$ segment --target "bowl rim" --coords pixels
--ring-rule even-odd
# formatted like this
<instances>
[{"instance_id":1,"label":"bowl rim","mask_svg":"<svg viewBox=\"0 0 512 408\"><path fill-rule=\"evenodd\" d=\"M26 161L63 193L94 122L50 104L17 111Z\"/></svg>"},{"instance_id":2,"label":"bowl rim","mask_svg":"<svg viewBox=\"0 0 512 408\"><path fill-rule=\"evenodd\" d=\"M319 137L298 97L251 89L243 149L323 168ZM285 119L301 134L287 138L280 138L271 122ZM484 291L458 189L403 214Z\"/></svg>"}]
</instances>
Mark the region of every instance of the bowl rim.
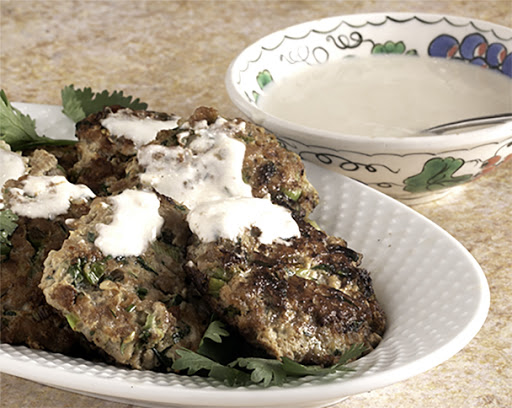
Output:
<instances>
[{"instance_id":1,"label":"bowl rim","mask_svg":"<svg viewBox=\"0 0 512 408\"><path fill-rule=\"evenodd\" d=\"M381 144L390 147L401 150L414 148L418 146L436 146L436 150L454 148L468 145L472 146L495 141L507 140L512 135L512 123L497 124L483 129L452 133L445 135L423 135L408 137L376 137L337 132L305 126L271 115L260 108L247 101L246 97L238 89L235 76L235 67L244 56L255 49L263 48L262 45L280 34L284 35L289 31L305 28L311 25L326 24L337 20L340 24L345 19L367 19L374 18L397 19L414 19L438 22L443 20L460 24L472 24L477 29L490 31L504 41L512 41L512 28L487 21L464 16L428 13L402 12L377 12L375 13L361 13L331 16L291 25L266 35L247 46L232 60L228 67L225 77L225 85L228 95L237 108L252 121L261 126L267 128L280 137L288 138L290 134L313 137L315 145L310 147L318 147L329 146L340 141L358 146L371 144L376 146ZM506 38L500 37L506 33L510 35ZM498 35L495 30L504 31Z\"/></svg>"}]
</instances>

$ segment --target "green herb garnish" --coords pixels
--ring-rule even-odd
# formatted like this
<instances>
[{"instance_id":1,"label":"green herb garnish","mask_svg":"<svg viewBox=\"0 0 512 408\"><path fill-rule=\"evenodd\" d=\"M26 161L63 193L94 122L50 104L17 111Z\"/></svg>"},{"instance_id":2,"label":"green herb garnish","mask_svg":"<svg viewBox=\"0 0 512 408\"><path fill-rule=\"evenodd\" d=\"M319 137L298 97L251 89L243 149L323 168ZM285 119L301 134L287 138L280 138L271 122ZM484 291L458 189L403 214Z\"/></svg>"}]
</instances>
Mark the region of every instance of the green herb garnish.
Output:
<instances>
[{"instance_id":1,"label":"green herb garnish","mask_svg":"<svg viewBox=\"0 0 512 408\"><path fill-rule=\"evenodd\" d=\"M52 139L44 136L40 136L36 133L35 122L30 116L22 113L10 104L4 91L0 89L0 139L9 144L12 150L16 151L35 148L40 146L51 145L70 145L76 143L76 141Z\"/></svg>"},{"instance_id":2,"label":"green herb garnish","mask_svg":"<svg viewBox=\"0 0 512 408\"><path fill-rule=\"evenodd\" d=\"M172 365L172 369L179 372L185 372L189 375L206 375L216 379L230 386L240 386L254 384L260 384L265 387L273 385L282 385L289 377L300 377L312 375L323 375L353 371L346 363L361 356L366 350L364 346L359 344L353 346L341 354L338 363L328 367L324 367L316 365L306 366L284 357L280 360L257 357L235 356L232 350L237 348L227 344L232 336L222 322L213 320L204 335L197 352L186 349L180 349L176 351L179 356ZM226 348L229 349L231 360L226 363Z\"/></svg>"},{"instance_id":3,"label":"green herb garnish","mask_svg":"<svg viewBox=\"0 0 512 408\"><path fill-rule=\"evenodd\" d=\"M208 376L214 378L231 386L244 385L250 381L250 375L237 369L218 363L213 360L198 353L196 353L186 349L180 349L175 352L180 356L173 364L172 368L177 371L186 371L188 375L193 375L205 370L208 374Z\"/></svg>"},{"instance_id":4,"label":"green herb garnish","mask_svg":"<svg viewBox=\"0 0 512 408\"><path fill-rule=\"evenodd\" d=\"M53 139L37 134L35 120L28 115L22 113L10 104L4 91L0 89L0 139L10 145L13 151L17 151L36 148L42 146L62 146L75 144L77 140ZM128 108L145 110L149 106L145 103L141 102L137 97L134 101L132 96L124 96L123 91L115 91L111 93L106 90L99 93L92 92L91 88L75 89L73 85L62 88L61 95L63 108L63 112L76 123L82 120L90 114L101 111L105 106L116 105Z\"/></svg>"},{"instance_id":5,"label":"green herb garnish","mask_svg":"<svg viewBox=\"0 0 512 408\"><path fill-rule=\"evenodd\" d=\"M202 338L199 347L199 351L205 346L205 342L210 340L216 343L222 343L223 337L227 337L231 335L226 329L225 325L221 322L217 320L213 320L209 325Z\"/></svg>"},{"instance_id":6,"label":"green herb garnish","mask_svg":"<svg viewBox=\"0 0 512 408\"><path fill-rule=\"evenodd\" d=\"M149 106L138 99L132 100L132 96L124 96L122 91L114 91L111 95L106 89L100 93L93 93L91 88L75 89L73 84L62 88L61 94L63 109L63 113L73 120L75 123L80 121L89 115L101 111L105 106L117 105L138 110L144 110Z\"/></svg>"},{"instance_id":7,"label":"green herb garnish","mask_svg":"<svg viewBox=\"0 0 512 408\"><path fill-rule=\"evenodd\" d=\"M287 375L282 362L278 360L274 360L259 358L239 358L229 365L231 367L235 367L237 366L250 372L250 381L254 383L261 383L265 387L272 385L282 385L286 379Z\"/></svg>"}]
</instances>

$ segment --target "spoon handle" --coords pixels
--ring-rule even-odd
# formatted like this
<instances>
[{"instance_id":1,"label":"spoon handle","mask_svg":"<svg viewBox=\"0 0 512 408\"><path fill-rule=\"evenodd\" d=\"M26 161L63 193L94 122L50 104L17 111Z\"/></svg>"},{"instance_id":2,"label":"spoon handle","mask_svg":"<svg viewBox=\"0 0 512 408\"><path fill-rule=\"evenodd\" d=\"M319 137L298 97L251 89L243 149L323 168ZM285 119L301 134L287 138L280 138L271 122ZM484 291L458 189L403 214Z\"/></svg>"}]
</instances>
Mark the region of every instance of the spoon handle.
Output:
<instances>
[{"instance_id":1,"label":"spoon handle","mask_svg":"<svg viewBox=\"0 0 512 408\"><path fill-rule=\"evenodd\" d=\"M461 120L440 125L429 128L422 131L424 133L429 133L440 134L451 130L455 130L467 127L505 123L512 120L512 113L503 113L495 115L485 116L474 118Z\"/></svg>"}]
</instances>

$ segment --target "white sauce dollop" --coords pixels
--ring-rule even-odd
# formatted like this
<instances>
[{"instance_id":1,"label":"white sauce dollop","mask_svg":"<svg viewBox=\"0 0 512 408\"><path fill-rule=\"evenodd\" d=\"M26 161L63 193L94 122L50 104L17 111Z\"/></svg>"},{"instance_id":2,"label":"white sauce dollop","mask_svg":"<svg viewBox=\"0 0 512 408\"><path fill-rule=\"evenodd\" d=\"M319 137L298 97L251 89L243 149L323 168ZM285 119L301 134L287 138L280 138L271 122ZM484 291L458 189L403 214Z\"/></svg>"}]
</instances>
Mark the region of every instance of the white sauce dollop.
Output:
<instances>
[{"instance_id":1,"label":"white sauce dollop","mask_svg":"<svg viewBox=\"0 0 512 408\"><path fill-rule=\"evenodd\" d=\"M132 141L138 147L145 145L156 139L158 132L162 130L170 130L176 128L178 125L178 117L174 120L162 121L154 119L148 117L144 118L140 118L130 114L125 110L120 110L115 113L110 113L105 119L101 120L101 125L107 129L114 137L123 137Z\"/></svg>"},{"instance_id":2,"label":"white sauce dollop","mask_svg":"<svg viewBox=\"0 0 512 408\"><path fill-rule=\"evenodd\" d=\"M309 127L340 133L373 137L399 137L418 136L421 130L440 124L468 118L508 112L512 112L512 79L506 75L468 63L450 59L391 55L344 59L340 61L309 67L269 85L258 101L262 110L278 118Z\"/></svg>"},{"instance_id":3,"label":"white sauce dollop","mask_svg":"<svg viewBox=\"0 0 512 408\"><path fill-rule=\"evenodd\" d=\"M138 156L139 164L145 168L145 173L141 174L141 181L152 186L159 192L178 201L191 208L197 203L235 197L252 197L251 187L242 180L241 170L245 151L245 147L243 143L230 137L223 132L212 129L210 133L205 133L192 141L189 147L178 146L170 148L158 145L151 145L140 149Z\"/></svg>"},{"instance_id":4,"label":"white sauce dollop","mask_svg":"<svg viewBox=\"0 0 512 408\"><path fill-rule=\"evenodd\" d=\"M209 242L215 241L221 237L234 240L244 232L244 230L252 226L257 228L262 232L258 238L261 243L270 244L279 238L284 239L295 237L301 235L298 226L286 208L274 204L268 199L252 198L230 198L219 201L200 203L191 210L187 218L191 230L197 234L202 241Z\"/></svg>"},{"instance_id":5,"label":"white sauce dollop","mask_svg":"<svg viewBox=\"0 0 512 408\"><path fill-rule=\"evenodd\" d=\"M242 180L242 168L245 152L245 144L229 136L237 131L243 130L244 122L235 125L221 118L208 127L205 123L196 124L194 138L187 147L178 146L170 147L151 145L140 148L137 157L140 165L145 168L145 172L140 176L142 183L152 186L158 192L186 205L190 211L187 219L193 232L203 241L210 242L220 238L234 239L252 226L257 226L261 230L260 242L268 244L278 239L285 239L300 235L298 227L288 210L282 207L272 204L269 198L253 198L250 186Z\"/></svg>"},{"instance_id":6,"label":"white sauce dollop","mask_svg":"<svg viewBox=\"0 0 512 408\"><path fill-rule=\"evenodd\" d=\"M0 147L0 200L4 198L2 193L5 182L11 179L15 180L24 175L26 171L26 165L23 157L19 154L4 149ZM2 209L4 205L0 202L0 209Z\"/></svg>"},{"instance_id":7,"label":"white sauce dollop","mask_svg":"<svg viewBox=\"0 0 512 408\"><path fill-rule=\"evenodd\" d=\"M85 185L76 185L68 182L66 178L62 176L29 176L22 182L23 188L10 188L11 197L9 201L10 209L18 215L33 218L39 218L52 219L56 216L67 212L72 201L85 201L95 197L94 193Z\"/></svg>"},{"instance_id":8,"label":"white sauce dollop","mask_svg":"<svg viewBox=\"0 0 512 408\"><path fill-rule=\"evenodd\" d=\"M161 203L155 193L135 190L126 190L117 196L109 197L109 201L113 208L113 221L109 224L98 224L96 228L99 234L94 243L100 249L104 255L119 256L137 256L143 253L147 248L149 244L157 238L164 222L158 211Z\"/></svg>"}]
</instances>

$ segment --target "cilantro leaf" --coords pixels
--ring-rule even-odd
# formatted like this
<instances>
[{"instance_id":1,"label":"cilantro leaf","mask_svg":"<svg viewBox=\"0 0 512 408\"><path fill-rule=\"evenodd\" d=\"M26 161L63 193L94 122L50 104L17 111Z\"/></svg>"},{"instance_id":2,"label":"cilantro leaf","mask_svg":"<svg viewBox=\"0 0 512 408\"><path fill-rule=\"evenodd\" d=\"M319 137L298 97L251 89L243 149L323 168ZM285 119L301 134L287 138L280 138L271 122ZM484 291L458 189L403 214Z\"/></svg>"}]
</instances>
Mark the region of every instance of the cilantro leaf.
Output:
<instances>
[{"instance_id":1,"label":"cilantro leaf","mask_svg":"<svg viewBox=\"0 0 512 408\"><path fill-rule=\"evenodd\" d=\"M4 260L10 252L12 245L10 241L10 237L14 232L18 226L16 222L18 220L18 216L10 210L6 209L0 211L0 260Z\"/></svg>"},{"instance_id":2,"label":"cilantro leaf","mask_svg":"<svg viewBox=\"0 0 512 408\"><path fill-rule=\"evenodd\" d=\"M214 361L211 359L198 353L183 348L176 351L180 358L176 359L172 365L172 369L178 371L182 371L186 370L188 375L193 375L201 372L202 371L206 371L210 377L214 378L231 386L244 385L250 382L250 376L242 371L236 369L232 367L226 366Z\"/></svg>"},{"instance_id":3,"label":"cilantro leaf","mask_svg":"<svg viewBox=\"0 0 512 408\"><path fill-rule=\"evenodd\" d=\"M216 320L211 321L202 338L199 346L197 352L202 355L212 359L217 362L223 364L227 364L241 355L245 355L241 347L245 342L235 333L230 333L223 322Z\"/></svg>"},{"instance_id":4,"label":"cilantro leaf","mask_svg":"<svg viewBox=\"0 0 512 408\"><path fill-rule=\"evenodd\" d=\"M63 108L62 112L72 120L76 123L78 122L87 116L82 108L82 104L78 96L77 97L78 92L74 90L73 85L64 87L61 91L61 99Z\"/></svg>"},{"instance_id":5,"label":"cilantro leaf","mask_svg":"<svg viewBox=\"0 0 512 408\"><path fill-rule=\"evenodd\" d=\"M348 350L343 353L337 363L328 367L324 367L315 365L307 366L296 362L286 357L282 357L283 368L287 375L297 377L312 375L325 375L337 372L346 372L354 370L346 365L346 363L360 357L365 352L366 348L363 344L356 344L351 346Z\"/></svg>"},{"instance_id":6,"label":"cilantro leaf","mask_svg":"<svg viewBox=\"0 0 512 408\"><path fill-rule=\"evenodd\" d=\"M306 366L285 357L281 360L257 357L254 350L248 353L239 343L244 340L229 332L225 324L214 319L207 329L196 352L183 348L176 351L178 356L172 364L172 369L179 372L185 372L189 375L207 375L231 386L236 386L254 384L260 384L264 387L275 385L283 385L287 377L300 377L312 375L320 376L340 372L353 371L344 364L361 356L366 350L365 346L361 344L353 345L340 356L337 364L329 367L324 367L316 365Z\"/></svg>"},{"instance_id":7,"label":"cilantro leaf","mask_svg":"<svg viewBox=\"0 0 512 408\"><path fill-rule=\"evenodd\" d=\"M217 320L213 320L210 324L204 334L199 347L199 351L204 344L205 339L209 339L217 343L222 343L222 337L227 337L231 334L225 329L225 324Z\"/></svg>"},{"instance_id":8,"label":"cilantro leaf","mask_svg":"<svg viewBox=\"0 0 512 408\"><path fill-rule=\"evenodd\" d=\"M10 145L12 150L15 151L30 149L45 145L68 145L76 143L75 141L65 140L56 140L42 136L39 136L36 132L35 121L28 115L22 113L10 104L4 90L0 90L0 139Z\"/></svg>"},{"instance_id":9,"label":"cilantro leaf","mask_svg":"<svg viewBox=\"0 0 512 408\"><path fill-rule=\"evenodd\" d=\"M18 133L23 133L32 138L38 138L35 129L35 121L30 118L30 116L22 114L19 110L13 107L8 100L3 88L0 92L0 113L3 125L1 131L3 136L8 127L16 128Z\"/></svg>"},{"instance_id":10,"label":"cilantro leaf","mask_svg":"<svg viewBox=\"0 0 512 408\"><path fill-rule=\"evenodd\" d=\"M260 358L249 358L239 358L228 365L231 367L239 366L251 371L250 379L254 383L263 383L264 388L272 385L281 385L284 383L286 376L287 376L282 364L279 360L275 360Z\"/></svg>"},{"instance_id":11,"label":"cilantro leaf","mask_svg":"<svg viewBox=\"0 0 512 408\"><path fill-rule=\"evenodd\" d=\"M89 115L101 111L105 106L116 105L137 110L145 110L148 106L146 103L140 102L139 98L132 101L132 96L124 96L123 91L114 91L111 95L106 89L100 93L93 93L91 88L75 89L73 84L62 88L61 94L63 109L63 113L72 119L75 123L80 121Z\"/></svg>"},{"instance_id":12,"label":"cilantro leaf","mask_svg":"<svg viewBox=\"0 0 512 408\"><path fill-rule=\"evenodd\" d=\"M326 375L337 371L336 368L339 365L335 365L328 367L324 367L316 365L309 366L303 365L292 360L284 356L282 359L283 368L288 376L299 377L311 375ZM346 366L340 365L340 371L350 371Z\"/></svg>"},{"instance_id":13,"label":"cilantro leaf","mask_svg":"<svg viewBox=\"0 0 512 408\"><path fill-rule=\"evenodd\" d=\"M348 363L361 357L364 353L368 351L367 347L363 344L359 343L360 344L354 344L340 356L339 360L335 366L337 371L343 366Z\"/></svg>"}]
</instances>

